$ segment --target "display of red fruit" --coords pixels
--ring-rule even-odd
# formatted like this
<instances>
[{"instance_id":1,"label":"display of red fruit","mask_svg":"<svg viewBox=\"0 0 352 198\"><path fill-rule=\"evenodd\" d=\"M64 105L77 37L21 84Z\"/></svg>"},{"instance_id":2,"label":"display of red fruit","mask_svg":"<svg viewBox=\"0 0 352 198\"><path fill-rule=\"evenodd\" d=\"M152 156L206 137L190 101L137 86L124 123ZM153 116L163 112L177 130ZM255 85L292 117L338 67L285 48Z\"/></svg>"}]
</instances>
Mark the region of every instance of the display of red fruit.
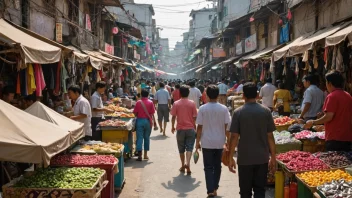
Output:
<instances>
[{"instance_id":1,"label":"display of red fruit","mask_svg":"<svg viewBox=\"0 0 352 198\"><path fill-rule=\"evenodd\" d=\"M101 165L114 164L118 162L117 158L111 155L77 155L67 154L65 155L60 155L56 156L51 159L51 165Z\"/></svg>"}]
</instances>

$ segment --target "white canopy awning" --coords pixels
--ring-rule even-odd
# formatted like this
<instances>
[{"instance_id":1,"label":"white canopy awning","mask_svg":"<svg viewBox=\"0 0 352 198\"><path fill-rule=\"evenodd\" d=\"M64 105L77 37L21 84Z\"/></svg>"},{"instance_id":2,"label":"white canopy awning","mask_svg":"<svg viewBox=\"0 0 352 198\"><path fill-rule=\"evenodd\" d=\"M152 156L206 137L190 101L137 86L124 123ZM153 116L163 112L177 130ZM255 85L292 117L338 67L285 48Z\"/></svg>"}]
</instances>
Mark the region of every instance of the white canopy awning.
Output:
<instances>
[{"instance_id":1,"label":"white canopy awning","mask_svg":"<svg viewBox=\"0 0 352 198\"><path fill-rule=\"evenodd\" d=\"M293 56L299 54L303 54L305 51L314 49L313 48L313 45L315 42L325 38L336 32L346 25L347 24L343 24L339 25L322 29L309 36L297 43L296 43L289 48L289 56Z\"/></svg>"},{"instance_id":2,"label":"white canopy awning","mask_svg":"<svg viewBox=\"0 0 352 198\"><path fill-rule=\"evenodd\" d=\"M283 57L287 54L290 47L295 45L297 44L305 38L311 34L306 34L304 35L303 35L299 37L290 43L289 43L283 47L279 49L274 51L273 54L274 61L277 61Z\"/></svg>"},{"instance_id":3,"label":"white canopy awning","mask_svg":"<svg viewBox=\"0 0 352 198\"><path fill-rule=\"evenodd\" d=\"M3 19L0 19L0 38L4 38L3 41L7 41L7 43L11 46L19 45L23 53L25 63L31 63L46 64L59 62L61 58L62 51L60 48L34 37L24 32L15 26L9 23Z\"/></svg>"},{"instance_id":4,"label":"white canopy awning","mask_svg":"<svg viewBox=\"0 0 352 198\"><path fill-rule=\"evenodd\" d=\"M277 46L268 47L256 52L257 53L252 54L248 56L246 56L246 59L244 58L242 58L243 60L254 60L260 58L265 55L269 54L270 53L276 49L278 49L281 45Z\"/></svg>"},{"instance_id":5,"label":"white canopy awning","mask_svg":"<svg viewBox=\"0 0 352 198\"><path fill-rule=\"evenodd\" d=\"M337 45L338 44L344 41L348 36L349 40L349 45L352 45L352 23L346 27L326 38L326 47L331 46Z\"/></svg>"},{"instance_id":6,"label":"white canopy awning","mask_svg":"<svg viewBox=\"0 0 352 198\"><path fill-rule=\"evenodd\" d=\"M83 129L84 125L81 123L68 118L60 114L48 107L38 101L37 101L25 110L28 113L39 118L57 125L65 129L70 133L71 137L71 144L75 143L77 141L85 136Z\"/></svg>"}]
</instances>

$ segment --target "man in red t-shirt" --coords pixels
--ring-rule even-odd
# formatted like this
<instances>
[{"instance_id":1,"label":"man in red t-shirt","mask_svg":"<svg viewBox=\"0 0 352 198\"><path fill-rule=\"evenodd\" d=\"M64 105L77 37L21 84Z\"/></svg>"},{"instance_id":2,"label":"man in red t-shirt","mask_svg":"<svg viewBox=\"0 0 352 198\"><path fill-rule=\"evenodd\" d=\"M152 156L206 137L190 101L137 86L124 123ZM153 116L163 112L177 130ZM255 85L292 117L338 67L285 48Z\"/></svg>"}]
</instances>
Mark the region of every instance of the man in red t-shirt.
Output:
<instances>
[{"instance_id":1,"label":"man in red t-shirt","mask_svg":"<svg viewBox=\"0 0 352 198\"><path fill-rule=\"evenodd\" d=\"M351 95L343 90L344 79L341 73L336 71L330 71L326 76L326 85L327 89L330 93L325 100L323 108L324 114L320 119L308 121L305 127L309 128L313 125L325 124L326 151L351 151L352 133L352 99Z\"/></svg>"},{"instance_id":2,"label":"man in red t-shirt","mask_svg":"<svg viewBox=\"0 0 352 198\"><path fill-rule=\"evenodd\" d=\"M177 143L179 151L181 161L181 165L180 172L184 172L187 171L187 174L191 174L190 166L190 162L194 146L196 136L195 127L195 120L197 116L197 112L196 105L193 101L188 99L190 91L188 86L184 85L179 88L181 99L175 102L171 110L172 120L172 134L177 130ZM177 125L175 129L175 123L177 117ZM186 153L186 163L185 160L185 151Z\"/></svg>"}]
</instances>

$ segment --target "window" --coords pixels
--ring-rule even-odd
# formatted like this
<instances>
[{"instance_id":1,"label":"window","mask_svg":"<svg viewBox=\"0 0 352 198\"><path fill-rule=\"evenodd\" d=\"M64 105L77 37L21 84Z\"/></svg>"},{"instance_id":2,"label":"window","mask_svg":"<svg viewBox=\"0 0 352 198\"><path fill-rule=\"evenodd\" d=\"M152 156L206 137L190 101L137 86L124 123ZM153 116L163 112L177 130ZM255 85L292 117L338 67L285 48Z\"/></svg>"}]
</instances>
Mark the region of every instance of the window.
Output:
<instances>
[{"instance_id":1,"label":"window","mask_svg":"<svg viewBox=\"0 0 352 198\"><path fill-rule=\"evenodd\" d=\"M212 18L212 15L209 15L209 20L213 19Z\"/></svg>"}]
</instances>

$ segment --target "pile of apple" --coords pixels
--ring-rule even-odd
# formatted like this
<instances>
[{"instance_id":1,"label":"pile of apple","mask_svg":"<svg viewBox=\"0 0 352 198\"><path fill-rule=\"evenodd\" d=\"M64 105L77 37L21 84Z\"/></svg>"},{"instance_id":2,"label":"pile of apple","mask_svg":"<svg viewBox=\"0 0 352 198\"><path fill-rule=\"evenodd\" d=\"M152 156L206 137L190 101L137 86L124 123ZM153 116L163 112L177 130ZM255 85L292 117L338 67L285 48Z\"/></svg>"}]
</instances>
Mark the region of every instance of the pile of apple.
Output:
<instances>
[{"instance_id":1,"label":"pile of apple","mask_svg":"<svg viewBox=\"0 0 352 198\"><path fill-rule=\"evenodd\" d=\"M285 117L281 117L274 119L274 122L276 126L290 125L290 123L291 125L294 121L295 120L290 118L286 116Z\"/></svg>"}]
</instances>

